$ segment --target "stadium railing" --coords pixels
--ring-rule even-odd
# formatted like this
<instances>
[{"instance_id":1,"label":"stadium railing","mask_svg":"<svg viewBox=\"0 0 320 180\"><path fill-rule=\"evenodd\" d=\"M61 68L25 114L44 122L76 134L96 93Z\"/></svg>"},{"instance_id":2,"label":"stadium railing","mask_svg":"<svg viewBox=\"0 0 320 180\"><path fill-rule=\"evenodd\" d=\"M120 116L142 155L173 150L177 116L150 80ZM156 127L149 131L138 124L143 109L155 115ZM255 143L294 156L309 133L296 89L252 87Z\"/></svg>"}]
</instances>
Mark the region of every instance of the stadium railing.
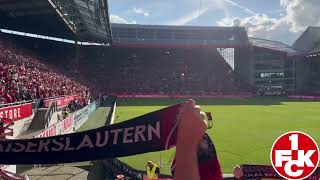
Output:
<instances>
[{"instance_id":1,"label":"stadium railing","mask_svg":"<svg viewBox=\"0 0 320 180\"><path fill-rule=\"evenodd\" d=\"M234 94L230 93L231 94L225 93L207 94L166 94L155 93L153 94L132 93L120 93L116 95L121 98L187 98L191 96L195 98L249 98L253 97L253 94L251 93L238 93Z\"/></svg>"},{"instance_id":2,"label":"stadium railing","mask_svg":"<svg viewBox=\"0 0 320 180\"><path fill-rule=\"evenodd\" d=\"M48 128L50 124L50 123L53 113L57 111L57 104L55 101L51 103L50 106L47 111L45 115L45 119L46 123L45 128Z\"/></svg>"},{"instance_id":3,"label":"stadium railing","mask_svg":"<svg viewBox=\"0 0 320 180\"><path fill-rule=\"evenodd\" d=\"M34 103L33 108L37 107L40 104L38 104L40 100L29 100L27 101L21 101L12 103L0 104L0 108L4 107L13 106L20 105L28 103ZM52 100L65 97L68 97L68 95L64 95L62 96L58 96L46 98L42 99L44 100ZM74 95L69 95L72 96Z\"/></svg>"},{"instance_id":4,"label":"stadium railing","mask_svg":"<svg viewBox=\"0 0 320 180\"><path fill-rule=\"evenodd\" d=\"M28 101L21 101L13 103L0 104L0 108L5 107L13 106L20 105L28 103L32 103L37 101L30 100Z\"/></svg>"}]
</instances>

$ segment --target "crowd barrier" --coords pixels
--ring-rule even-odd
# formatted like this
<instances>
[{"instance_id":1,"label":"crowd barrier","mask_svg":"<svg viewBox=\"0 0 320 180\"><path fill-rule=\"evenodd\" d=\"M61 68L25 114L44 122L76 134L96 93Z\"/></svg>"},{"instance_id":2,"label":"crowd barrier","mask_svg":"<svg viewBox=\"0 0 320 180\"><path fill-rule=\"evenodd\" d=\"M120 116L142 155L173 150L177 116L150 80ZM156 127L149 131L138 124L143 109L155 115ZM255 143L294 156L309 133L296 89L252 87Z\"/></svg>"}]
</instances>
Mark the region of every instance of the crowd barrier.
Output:
<instances>
[{"instance_id":1,"label":"crowd barrier","mask_svg":"<svg viewBox=\"0 0 320 180\"><path fill-rule=\"evenodd\" d=\"M53 114L57 111L57 103L55 102L53 102L47 110L46 114L45 115L45 119L46 123L45 128L48 128L50 124Z\"/></svg>"},{"instance_id":2,"label":"crowd barrier","mask_svg":"<svg viewBox=\"0 0 320 180\"><path fill-rule=\"evenodd\" d=\"M65 119L54 124L42 131L37 135L35 137L37 138L42 137L46 137L55 136L59 135L72 133L79 129L83 123L87 121L90 114L95 111L100 104L100 100L96 100L83 108L79 110L67 117Z\"/></svg>"},{"instance_id":3,"label":"crowd barrier","mask_svg":"<svg viewBox=\"0 0 320 180\"><path fill-rule=\"evenodd\" d=\"M288 98L294 99L298 99L309 100L313 100L320 101L320 96L313 96L299 95L291 95L287 97L290 97Z\"/></svg>"},{"instance_id":4,"label":"crowd barrier","mask_svg":"<svg viewBox=\"0 0 320 180\"><path fill-rule=\"evenodd\" d=\"M74 96L68 96L60 97L52 99L44 99L44 107L47 108L51 106L49 105L53 102L56 102L57 103L57 107L59 108L65 106L66 106L73 100L78 99L81 97L77 95L72 95Z\"/></svg>"},{"instance_id":5,"label":"crowd barrier","mask_svg":"<svg viewBox=\"0 0 320 180\"><path fill-rule=\"evenodd\" d=\"M30 101L23 101L12 103L0 104L0 108L12 106L15 106L24 104L28 103L32 103L35 101L32 100L28 100Z\"/></svg>"},{"instance_id":6,"label":"crowd barrier","mask_svg":"<svg viewBox=\"0 0 320 180\"><path fill-rule=\"evenodd\" d=\"M74 120L73 116L72 115L67 117L64 120L60 121L46 129L39 134L35 136L36 138L45 137L55 136L63 134L66 134L74 132L73 126Z\"/></svg>"},{"instance_id":7,"label":"crowd barrier","mask_svg":"<svg viewBox=\"0 0 320 180\"><path fill-rule=\"evenodd\" d=\"M238 94L220 94L202 95L188 95L174 94L170 95L162 94L117 94L117 97L122 98L191 98L189 97L198 98L249 98L253 97L253 94L249 93L240 93Z\"/></svg>"}]
</instances>

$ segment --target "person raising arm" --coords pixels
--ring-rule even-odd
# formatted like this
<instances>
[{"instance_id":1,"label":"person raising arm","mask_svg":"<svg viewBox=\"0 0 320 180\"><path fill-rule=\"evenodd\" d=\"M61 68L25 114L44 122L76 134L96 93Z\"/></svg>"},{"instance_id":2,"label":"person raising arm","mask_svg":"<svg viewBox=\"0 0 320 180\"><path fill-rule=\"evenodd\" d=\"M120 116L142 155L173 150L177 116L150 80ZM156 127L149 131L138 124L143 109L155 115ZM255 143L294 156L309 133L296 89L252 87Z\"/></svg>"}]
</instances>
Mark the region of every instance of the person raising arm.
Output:
<instances>
[{"instance_id":1,"label":"person raising arm","mask_svg":"<svg viewBox=\"0 0 320 180\"><path fill-rule=\"evenodd\" d=\"M195 100L188 100L182 108L180 112L180 121L178 127L177 137L176 154L176 161L174 179L177 180L200 180L200 176L198 168L198 159L197 154L199 145L205 133L206 129L206 123L201 119L200 114L200 106L196 105Z\"/></svg>"}]
</instances>

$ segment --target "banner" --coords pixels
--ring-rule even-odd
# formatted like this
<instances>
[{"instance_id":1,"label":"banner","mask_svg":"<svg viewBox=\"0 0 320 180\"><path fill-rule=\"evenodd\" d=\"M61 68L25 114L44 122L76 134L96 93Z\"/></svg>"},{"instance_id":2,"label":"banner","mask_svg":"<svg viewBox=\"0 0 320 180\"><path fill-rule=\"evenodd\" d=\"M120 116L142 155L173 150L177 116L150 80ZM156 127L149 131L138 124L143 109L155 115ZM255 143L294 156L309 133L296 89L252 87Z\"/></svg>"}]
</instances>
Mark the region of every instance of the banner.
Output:
<instances>
[{"instance_id":1,"label":"banner","mask_svg":"<svg viewBox=\"0 0 320 180\"><path fill-rule=\"evenodd\" d=\"M297 99L312 100L320 100L320 96L312 96L298 95L289 95L288 97L292 99Z\"/></svg>"},{"instance_id":2,"label":"banner","mask_svg":"<svg viewBox=\"0 0 320 180\"><path fill-rule=\"evenodd\" d=\"M74 120L73 115L66 117L65 119L61 121L56 124L53 125L47 129L41 132L39 135L36 136L34 136L39 138L44 137L48 137L55 136L63 134L66 134L74 132L73 128L74 126ZM0 146L1 148L1 144Z\"/></svg>"},{"instance_id":3,"label":"banner","mask_svg":"<svg viewBox=\"0 0 320 180\"><path fill-rule=\"evenodd\" d=\"M123 122L87 131L76 133L43 138L28 139L10 140L0 141L0 164L44 164L65 163L86 161L98 159L102 159L127 156L156 151L164 150L176 145L177 115L182 104L172 106Z\"/></svg>"},{"instance_id":4,"label":"banner","mask_svg":"<svg viewBox=\"0 0 320 180\"><path fill-rule=\"evenodd\" d=\"M192 94L188 95L174 94L169 95L165 94L117 94L117 97L122 98L191 98L189 97L198 98L249 98L253 97L252 93L246 93L228 94L220 94L216 93L218 94L205 95L197 94L199 95Z\"/></svg>"},{"instance_id":5,"label":"banner","mask_svg":"<svg viewBox=\"0 0 320 180\"><path fill-rule=\"evenodd\" d=\"M252 179L250 180L259 179L284 179L277 174L272 166L260 165L241 165L243 171L244 177L244 179ZM319 180L320 176L320 166L312 175L307 178L309 180Z\"/></svg>"},{"instance_id":6,"label":"banner","mask_svg":"<svg viewBox=\"0 0 320 180\"><path fill-rule=\"evenodd\" d=\"M97 109L97 105L99 105L99 100L97 100L95 101L81 109L77 111L73 114L74 118L74 125L76 130L80 128L87 120L90 114L96 110Z\"/></svg>"},{"instance_id":7,"label":"banner","mask_svg":"<svg viewBox=\"0 0 320 180\"><path fill-rule=\"evenodd\" d=\"M75 96L70 96L62 97L54 99L50 99L44 100L44 107L48 108L48 106L49 108L52 102L57 102L57 107L67 106L71 101L79 98L79 96L73 95Z\"/></svg>"},{"instance_id":8,"label":"banner","mask_svg":"<svg viewBox=\"0 0 320 180\"><path fill-rule=\"evenodd\" d=\"M32 103L30 103L21 105L7 107L1 108L0 109L0 119L4 118L8 118L14 120L14 121L18 121L31 116L32 114Z\"/></svg>"},{"instance_id":9,"label":"banner","mask_svg":"<svg viewBox=\"0 0 320 180\"><path fill-rule=\"evenodd\" d=\"M46 129L38 135L34 137L47 137L56 136L57 134L57 130L56 125L54 125L52 126L47 129Z\"/></svg>"}]
</instances>

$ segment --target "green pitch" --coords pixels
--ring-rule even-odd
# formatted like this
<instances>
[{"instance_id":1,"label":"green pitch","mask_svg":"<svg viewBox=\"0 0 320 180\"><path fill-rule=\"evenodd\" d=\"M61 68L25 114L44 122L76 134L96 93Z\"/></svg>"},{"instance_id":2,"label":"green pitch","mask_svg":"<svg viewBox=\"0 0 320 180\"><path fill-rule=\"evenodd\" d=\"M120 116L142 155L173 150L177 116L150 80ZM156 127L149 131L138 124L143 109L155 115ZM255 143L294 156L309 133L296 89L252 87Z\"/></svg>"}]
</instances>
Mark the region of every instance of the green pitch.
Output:
<instances>
[{"instance_id":1,"label":"green pitch","mask_svg":"<svg viewBox=\"0 0 320 180\"><path fill-rule=\"evenodd\" d=\"M208 131L216 146L218 156L220 160L224 173L231 173L234 166L238 164L270 164L269 155L271 147L275 139L281 134L291 130L297 130L305 132L314 137L320 146L320 102L310 102L294 100L290 100L283 98L255 98L253 99L240 99L236 100L228 99L200 99L196 102L202 107L203 111L208 111L213 113L214 117L214 127ZM119 99L117 102L116 115L116 119L115 123L135 117L171 105L182 102L187 99ZM161 165L161 173L170 173L170 160L175 150L170 151L144 154L120 159L138 169L144 169L147 161L151 160Z\"/></svg>"}]
</instances>

